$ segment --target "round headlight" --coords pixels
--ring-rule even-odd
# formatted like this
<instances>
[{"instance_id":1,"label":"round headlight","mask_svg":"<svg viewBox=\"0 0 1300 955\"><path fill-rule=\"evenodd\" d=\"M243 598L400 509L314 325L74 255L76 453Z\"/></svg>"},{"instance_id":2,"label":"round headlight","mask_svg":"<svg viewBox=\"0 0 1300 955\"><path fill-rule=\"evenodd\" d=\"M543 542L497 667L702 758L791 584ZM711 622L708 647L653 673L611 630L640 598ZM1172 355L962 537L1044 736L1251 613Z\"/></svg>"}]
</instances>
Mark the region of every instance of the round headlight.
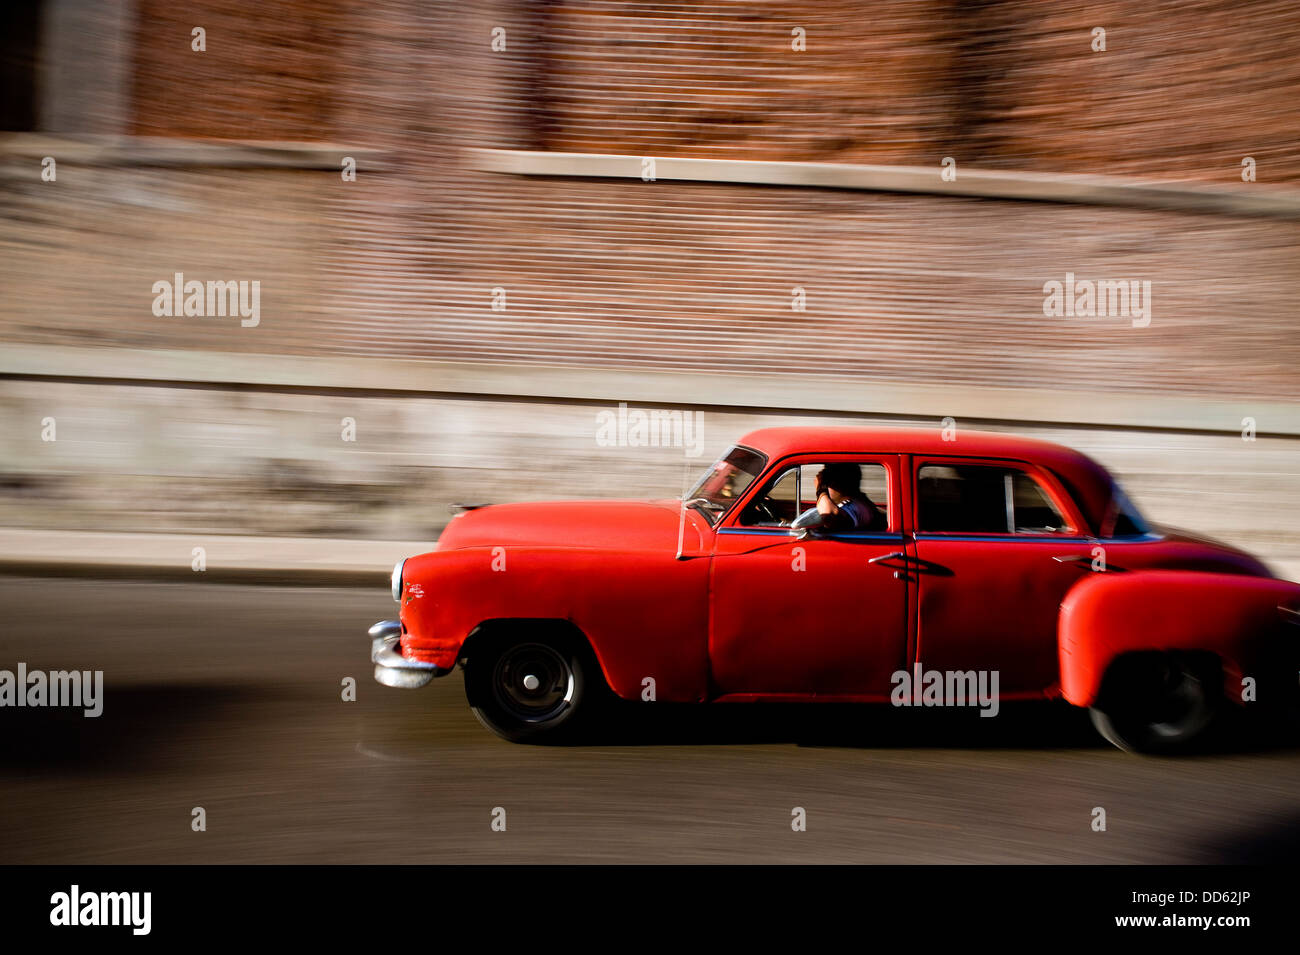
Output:
<instances>
[{"instance_id":1,"label":"round headlight","mask_svg":"<svg viewBox=\"0 0 1300 955\"><path fill-rule=\"evenodd\" d=\"M392 574L391 582L392 586L392 594L395 601L400 603L403 583L403 570L406 559L402 559L395 564Z\"/></svg>"}]
</instances>

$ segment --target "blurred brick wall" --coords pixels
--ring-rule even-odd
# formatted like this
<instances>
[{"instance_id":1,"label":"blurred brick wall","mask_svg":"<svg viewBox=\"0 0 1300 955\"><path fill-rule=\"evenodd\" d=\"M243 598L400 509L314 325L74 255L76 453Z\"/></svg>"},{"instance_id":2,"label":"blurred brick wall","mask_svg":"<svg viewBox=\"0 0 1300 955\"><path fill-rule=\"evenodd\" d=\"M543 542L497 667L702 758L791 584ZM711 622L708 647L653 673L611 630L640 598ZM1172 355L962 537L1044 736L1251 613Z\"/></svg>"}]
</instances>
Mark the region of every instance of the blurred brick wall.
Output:
<instances>
[{"instance_id":1,"label":"blurred brick wall","mask_svg":"<svg viewBox=\"0 0 1300 955\"><path fill-rule=\"evenodd\" d=\"M463 199L449 208L442 184L392 186L409 203L404 207L348 203L365 237L336 267L338 311L331 311L323 347L370 355L685 369L873 380L937 381L950 384L1211 395L1252 394L1300 401L1299 351L1289 312L1296 290L1300 232L1296 225L1144 211L704 184L502 180L486 176L459 178ZM1118 321L1047 319L1042 312L1044 281L1062 280L1068 270L1083 276L1151 278L1154 318L1148 329ZM506 289L508 310L490 310L491 288ZM791 311L791 289L805 289L807 312Z\"/></svg>"},{"instance_id":2,"label":"blurred brick wall","mask_svg":"<svg viewBox=\"0 0 1300 955\"><path fill-rule=\"evenodd\" d=\"M1300 241L1294 222L1161 212L816 190L695 184L519 179L474 171L462 150L481 145L687 155L929 164L951 154L963 166L1119 173L1236 183L1241 155L1259 159L1261 186L1300 179L1295 103L1300 101L1300 18L1281 3L905 3L551 4L336 0L257 5L237 0L205 0L180 12L157 0L139 0L130 127L139 134L381 144L391 161L347 184L330 171L68 169L54 186L10 167L1 186L0 332L13 341L656 368L1013 387L1300 398L1300 347L1293 325ZM263 321L258 329L151 315L149 284L180 269L191 277L263 280ZM1151 279L1155 316L1149 329L1042 317L1042 284L1072 271L1082 278ZM790 51L791 27L807 28L807 53ZM1107 28L1107 53L1090 51L1092 26ZM189 50L193 25L207 29L207 53ZM808 312L790 311L793 287L807 290ZM492 27L506 28L507 51L491 52ZM489 309L495 286L507 289L507 311Z\"/></svg>"},{"instance_id":3,"label":"blurred brick wall","mask_svg":"<svg viewBox=\"0 0 1300 955\"><path fill-rule=\"evenodd\" d=\"M541 141L547 149L703 157L936 165L944 155L977 167L1142 175L1238 182L1242 156L1254 156L1268 182L1300 180L1300 152L1294 147L1300 85L1300 13L1288 0L1236 3L1219 0L1157 0L1151 3L1001 0L914 0L640 4L600 1L552 4L545 37L537 41L547 59ZM793 52L791 30L806 29L806 51ZM1106 30L1106 52L1091 49L1094 27Z\"/></svg>"},{"instance_id":4,"label":"blurred brick wall","mask_svg":"<svg viewBox=\"0 0 1300 955\"><path fill-rule=\"evenodd\" d=\"M14 162L0 163L0 228L0 335L5 341L69 345L269 352L301 350L323 333L321 290L327 239L322 182L329 174L292 171L139 168L130 166L78 167L60 160L57 182L44 183ZM242 329L239 318L154 317L154 282L174 280L175 272L199 281L260 281L260 326ZM112 375L111 352L104 355L104 373Z\"/></svg>"},{"instance_id":5,"label":"blurred brick wall","mask_svg":"<svg viewBox=\"0 0 1300 955\"><path fill-rule=\"evenodd\" d=\"M334 119L342 83L339 50L348 47L352 0L319 0L263 3L201 0L179 4L165 0L137 0L130 131L138 135L160 135L217 139L309 140L326 139ZM206 50L192 50L191 30L204 29Z\"/></svg>"},{"instance_id":6,"label":"blurred brick wall","mask_svg":"<svg viewBox=\"0 0 1300 955\"><path fill-rule=\"evenodd\" d=\"M947 153L986 167L1022 163L1042 171L1139 172L1166 179L1195 167L1200 177L1245 189L1227 127L1272 175L1300 156L1289 136L1295 56L1224 93L1229 64L1258 70L1257 49L1300 51L1300 32L1286 29L1282 5L1158 4L1139 16L1126 6L922 3L874 5L868 18L855 5L554 3L519 18L509 3L446 14L430 44L377 38L373 58L396 68L372 80L366 99L414 110L425 126L384 124L403 171L341 191L333 212L349 241L331 265L333 302L320 348L368 355L728 372L1021 387L1300 399L1300 346L1287 313L1299 289L1300 226L1287 222L1149 211L787 188L601 180L521 179L475 172L449 144L755 158L936 163ZM1150 279L1155 299L1152 327L1043 318L1043 284L1073 271L1081 278ZM1105 53L1091 53L1091 16L1113 13ZM790 24L808 24L809 53L789 51ZM1223 32L1231 20L1236 32L1219 38L1213 58L1192 41ZM489 51L493 24L506 27L507 51ZM808 312L790 310L793 287L806 289ZM507 311L490 310L491 289L506 289ZM1245 95L1251 103L1225 118L1220 105ZM1194 122L1169 111L1174 98L1198 115ZM1204 135L1190 154L1170 146Z\"/></svg>"},{"instance_id":7,"label":"blurred brick wall","mask_svg":"<svg viewBox=\"0 0 1300 955\"><path fill-rule=\"evenodd\" d=\"M472 145L488 141L529 148L700 157L935 165L946 155L976 167L1127 174L1236 183L1244 155L1258 159L1261 182L1299 181L1300 14L1290 0L1157 0L1151 3L1005 0L914 0L640 4L617 0L494 0L473 4L305 0L258 5L242 0L202 0L179 7L164 0L138 0L132 128L136 133L215 138L322 139L343 132L378 132L427 96L424 132ZM207 29L208 52L192 53L188 36L195 25ZM489 54L490 29L506 29L507 50ZM792 51L792 29L805 30L806 51ZM1095 27L1106 30L1106 51L1092 50Z\"/></svg>"}]
</instances>

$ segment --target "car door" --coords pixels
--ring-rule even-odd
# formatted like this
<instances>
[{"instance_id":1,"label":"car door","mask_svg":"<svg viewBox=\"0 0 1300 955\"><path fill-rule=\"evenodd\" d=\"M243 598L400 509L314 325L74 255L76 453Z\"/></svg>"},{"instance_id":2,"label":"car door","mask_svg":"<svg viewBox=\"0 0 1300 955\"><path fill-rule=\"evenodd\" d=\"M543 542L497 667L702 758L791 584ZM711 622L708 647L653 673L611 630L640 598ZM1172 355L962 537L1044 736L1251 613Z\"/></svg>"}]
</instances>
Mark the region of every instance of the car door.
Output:
<instances>
[{"instance_id":1,"label":"car door","mask_svg":"<svg viewBox=\"0 0 1300 955\"><path fill-rule=\"evenodd\" d=\"M840 455L790 457L775 465L718 527L712 559L709 651L713 687L718 696L887 699L892 673L907 667L908 578L889 562L904 552L901 466L898 455ZM832 461L850 461L862 467L864 491L887 516L887 529L827 535L816 531L798 540L786 525L802 510L815 505L813 486L817 469Z\"/></svg>"},{"instance_id":2,"label":"car door","mask_svg":"<svg viewBox=\"0 0 1300 955\"><path fill-rule=\"evenodd\" d=\"M1089 569L1094 542L1070 496L1052 474L1027 462L955 457L919 457L914 461L915 559L910 561L919 588L916 660L925 671L997 671L1001 698L1036 697L1059 681L1057 628L1059 605L1067 590Z\"/></svg>"}]
</instances>

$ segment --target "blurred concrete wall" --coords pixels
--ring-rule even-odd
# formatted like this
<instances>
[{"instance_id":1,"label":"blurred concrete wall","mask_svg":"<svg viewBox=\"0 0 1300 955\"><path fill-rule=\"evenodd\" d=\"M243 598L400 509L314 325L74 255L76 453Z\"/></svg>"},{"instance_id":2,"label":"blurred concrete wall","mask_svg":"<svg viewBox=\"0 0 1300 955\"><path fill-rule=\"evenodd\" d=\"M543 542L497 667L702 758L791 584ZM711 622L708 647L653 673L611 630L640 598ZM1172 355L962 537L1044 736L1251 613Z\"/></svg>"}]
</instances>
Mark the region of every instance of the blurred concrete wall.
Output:
<instances>
[{"instance_id":1,"label":"blurred concrete wall","mask_svg":"<svg viewBox=\"0 0 1300 955\"><path fill-rule=\"evenodd\" d=\"M430 540L446 522L450 502L676 496L735 439L752 428L785 424L887 424L940 426L935 420L709 408L700 410L701 440L692 446L613 447L602 444L598 416L619 406L611 402L514 400L497 398L158 386L29 380L4 382L0 395L0 526ZM1223 537L1277 561L1300 561L1300 453L1294 440L1263 435L1247 442L1238 434L1156 433L1138 430L971 422L958 418L956 427L1010 431L1060 441L1094 455L1121 477L1134 499L1152 519ZM53 418L55 441L41 439Z\"/></svg>"}]
</instances>

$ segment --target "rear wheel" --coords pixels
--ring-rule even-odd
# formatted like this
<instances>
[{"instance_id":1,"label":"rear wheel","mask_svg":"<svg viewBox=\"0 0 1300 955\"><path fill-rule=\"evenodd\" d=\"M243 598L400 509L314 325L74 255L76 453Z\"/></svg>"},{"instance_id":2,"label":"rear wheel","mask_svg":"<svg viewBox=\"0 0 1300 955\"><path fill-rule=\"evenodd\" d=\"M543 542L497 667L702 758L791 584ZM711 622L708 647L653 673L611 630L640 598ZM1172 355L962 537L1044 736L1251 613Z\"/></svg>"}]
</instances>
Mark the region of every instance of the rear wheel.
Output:
<instances>
[{"instance_id":1,"label":"rear wheel","mask_svg":"<svg viewBox=\"0 0 1300 955\"><path fill-rule=\"evenodd\" d=\"M1222 674L1217 660L1196 654L1160 653L1142 653L1119 659L1108 672L1097 702L1090 711L1093 725L1106 740L1129 753L1172 754L1189 751L1202 741L1219 711L1222 700Z\"/></svg>"},{"instance_id":2,"label":"rear wheel","mask_svg":"<svg viewBox=\"0 0 1300 955\"><path fill-rule=\"evenodd\" d=\"M479 644L469 655L466 665L466 687L472 711L484 726L511 742L570 742L585 723L603 682L597 666L576 640L555 635L522 633L502 636Z\"/></svg>"}]
</instances>

